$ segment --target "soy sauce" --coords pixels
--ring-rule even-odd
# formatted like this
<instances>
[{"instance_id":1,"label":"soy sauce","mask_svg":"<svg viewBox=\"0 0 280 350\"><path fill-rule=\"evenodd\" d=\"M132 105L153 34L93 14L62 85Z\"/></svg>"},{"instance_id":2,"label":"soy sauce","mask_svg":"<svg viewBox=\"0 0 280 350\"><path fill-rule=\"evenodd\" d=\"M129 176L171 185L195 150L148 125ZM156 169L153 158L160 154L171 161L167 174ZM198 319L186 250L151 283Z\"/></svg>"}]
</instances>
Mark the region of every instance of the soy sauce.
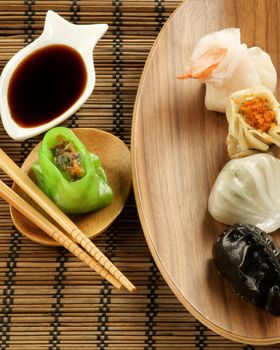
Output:
<instances>
[{"instance_id":1,"label":"soy sauce","mask_svg":"<svg viewBox=\"0 0 280 350\"><path fill-rule=\"evenodd\" d=\"M14 72L11 78L8 90L8 102L12 117L16 123L23 127L35 127L46 123L54 119L66 111L82 94L86 85L87 79L86 68L83 60L79 52L68 46L64 45L51 45L38 50L26 57Z\"/></svg>"}]
</instances>

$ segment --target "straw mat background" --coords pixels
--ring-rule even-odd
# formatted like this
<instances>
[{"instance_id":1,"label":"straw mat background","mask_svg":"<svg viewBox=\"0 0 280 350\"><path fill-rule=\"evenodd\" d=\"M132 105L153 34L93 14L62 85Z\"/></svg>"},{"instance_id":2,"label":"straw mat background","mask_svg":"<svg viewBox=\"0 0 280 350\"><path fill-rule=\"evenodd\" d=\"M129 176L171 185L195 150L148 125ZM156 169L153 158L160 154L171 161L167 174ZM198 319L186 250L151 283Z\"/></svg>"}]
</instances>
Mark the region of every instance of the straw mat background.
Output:
<instances>
[{"instance_id":1,"label":"straw mat background","mask_svg":"<svg viewBox=\"0 0 280 350\"><path fill-rule=\"evenodd\" d=\"M109 230L95 241L106 254L138 287L137 295L129 295L126 291L118 292L64 250L40 246L23 237L13 226L6 203L0 200L0 349L40 350L45 349L122 349L126 350L181 349L254 349L254 347L233 343L211 332L193 318L175 298L162 278L149 252L141 228L132 194L126 208ZM0 0L0 72L11 56L41 33L46 10L51 9L75 23L109 23L109 30L97 46L94 53L97 81L94 93L82 108L63 125L71 127L95 127L114 133L129 145L133 106L138 83L147 55L162 25L181 1L174 0L38 0ZM0 125L1 146L19 165L42 136L22 142L12 141ZM1 178L11 186L11 181L1 172Z\"/></svg>"}]
</instances>

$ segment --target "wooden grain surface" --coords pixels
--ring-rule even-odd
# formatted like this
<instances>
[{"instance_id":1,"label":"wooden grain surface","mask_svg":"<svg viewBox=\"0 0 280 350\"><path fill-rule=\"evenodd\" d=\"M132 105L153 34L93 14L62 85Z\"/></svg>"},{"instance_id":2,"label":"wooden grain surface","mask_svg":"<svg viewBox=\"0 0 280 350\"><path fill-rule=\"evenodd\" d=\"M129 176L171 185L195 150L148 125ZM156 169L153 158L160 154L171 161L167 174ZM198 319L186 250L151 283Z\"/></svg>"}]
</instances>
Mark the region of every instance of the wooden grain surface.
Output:
<instances>
[{"instance_id":1,"label":"wooden grain surface","mask_svg":"<svg viewBox=\"0 0 280 350\"><path fill-rule=\"evenodd\" d=\"M16 350L84 349L137 350L218 350L250 350L279 349L279 345L253 347L231 341L211 331L192 316L177 299L162 277L148 249L138 217L133 194L131 194L125 208L111 227L93 241L137 286L137 295L117 291L103 281L85 265L63 249L39 245L19 233L12 222L8 205L0 199L0 348ZM0 0L0 71L10 57L41 33L46 10L53 9L66 18L79 24L104 22L109 24L109 30L96 46L94 53L97 78L94 93L80 110L62 125L70 127L97 128L110 132L121 138L129 147L133 107L139 81L147 56L162 25L179 4L180 0L16 0ZM37 137L24 142L11 141L0 124L0 145L19 166L42 137ZM0 171L2 180L12 186L11 180Z\"/></svg>"},{"instance_id":2,"label":"wooden grain surface","mask_svg":"<svg viewBox=\"0 0 280 350\"><path fill-rule=\"evenodd\" d=\"M94 129L78 128L80 129L72 129L86 147L100 158L101 164L105 171L110 185L114 193L114 197L112 203L106 207L97 211L79 215L71 215L70 218L81 230L87 237L92 238L97 236L103 232L113 222L123 209L131 187L131 174L130 153L128 147L119 139L113 135L100 130ZM47 245L58 246L59 244L28 220L18 211L12 207L10 208L13 221L18 230L29 238L38 243ZM33 164L38 158L38 149L39 145L37 145L28 156L22 166L22 168L27 174L32 175L31 168ZM14 184L14 189L24 199L35 207L40 212L47 217L42 209L30 199L18 186Z\"/></svg>"},{"instance_id":3,"label":"wooden grain surface","mask_svg":"<svg viewBox=\"0 0 280 350\"><path fill-rule=\"evenodd\" d=\"M224 227L213 220L207 210L208 197L213 183L219 171L228 160L226 148L227 123L224 115L207 111L204 106L205 89L199 82L189 80L183 81L175 79L177 75L185 71L194 46L198 39L208 33L228 27L240 27L242 41L249 46L259 46L269 53L276 68L279 72L280 20L280 3L276 0L190 0L183 3L165 26L155 44L144 69L135 105L132 135L133 178L138 210L148 244L154 258L162 274L173 291L187 309L202 322L214 331L231 339L250 344L272 344L280 341L280 317L274 317L263 310L240 299L218 274L212 262L211 248L215 237Z\"/></svg>"}]
</instances>

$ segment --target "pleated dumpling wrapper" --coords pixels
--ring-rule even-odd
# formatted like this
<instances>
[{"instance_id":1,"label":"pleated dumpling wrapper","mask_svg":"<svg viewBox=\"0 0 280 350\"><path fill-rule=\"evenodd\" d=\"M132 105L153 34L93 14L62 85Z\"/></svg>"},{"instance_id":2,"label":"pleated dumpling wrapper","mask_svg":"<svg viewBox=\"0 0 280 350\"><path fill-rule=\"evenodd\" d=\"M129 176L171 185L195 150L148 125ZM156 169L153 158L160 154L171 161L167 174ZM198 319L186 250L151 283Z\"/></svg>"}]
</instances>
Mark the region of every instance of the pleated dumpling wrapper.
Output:
<instances>
[{"instance_id":1,"label":"pleated dumpling wrapper","mask_svg":"<svg viewBox=\"0 0 280 350\"><path fill-rule=\"evenodd\" d=\"M35 175L37 184L46 195L64 212L70 214L81 214L100 209L110 204L113 199L113 192L108 183L107 177L98 156L90 152L74 133L72 130L65 127L60 126L49 130L44 136L38 151L38 160L32 165L32 169Z\"/></svg>"},{"instance_id":2,"label":"pleated dumpling wrapper","mask_svg":"<svg viewBox=\"0 0 280 350\"><path fill-rule=\"evenodd\" d=\"M280 105L270 90L262 86L256 87L235 92L230 97L227 104L226 114L229 125L229 130L227 140L227 145L228 153L230 158L237 158L242 157L256 153L260 151L266 152L271 144L275 144L280 147Z\"/></svg>"},{"instance_id":3,"label":"pleated dumpling wrapper","mask_svg":"<svg viewBox=\"0 0 280 350\"><path fill-rule=\"evenodd\" d=\"M225 113L226 107L226 100L233 92L258 85L264 85L274 93L277 81L277 74L273 64L269 55L259 47L254 47L248 48L246 44L241 44L240 32L240 28L229 28L208 34L200 39L194 48L190 61L189 67L186 73L178 76L179 79L197 79L206 85L205 105L208 110Z\"/></svg>"},{"instance_id":4,"label":"pleated dumpling wrapper","mask_svg":"<svg viewBox=\"0 0 280 350\"><path fill-rule=\"evenodd\" d=\"M224 167L219 174L210 193L208 204L208 209L213 218L222 223L227 225L240 224L250 224L258 227L268 233L275 231L280 227L280 160L267 153L259 153L248 157L230 160Z\"/></svg>"}]
</instances>

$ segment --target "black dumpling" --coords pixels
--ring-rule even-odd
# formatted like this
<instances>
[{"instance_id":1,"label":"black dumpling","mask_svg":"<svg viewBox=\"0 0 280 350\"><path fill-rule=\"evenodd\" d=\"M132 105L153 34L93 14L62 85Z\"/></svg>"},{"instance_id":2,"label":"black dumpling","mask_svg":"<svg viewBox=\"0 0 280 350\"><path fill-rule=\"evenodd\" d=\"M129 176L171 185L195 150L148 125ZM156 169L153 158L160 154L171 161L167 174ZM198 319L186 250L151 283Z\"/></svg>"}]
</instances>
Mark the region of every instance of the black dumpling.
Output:
<instances>
[{"instance_id":1,"label":"black dumpling","mask_svg":"<svg viewBox=\"0 0 280 350\"><path fill-rule=\"evenodd\" d=\"M217 237L213 246L213 255L214 261L218 269L221 273L230 283L234 289L241 297L250 302L260 306L265 307L271 312L275 314L280 314L280 266L276 252L276 246L271 237L257 227L248 224L246 225L237 224L230 227Z\"/></svg>"}]
</instances>

